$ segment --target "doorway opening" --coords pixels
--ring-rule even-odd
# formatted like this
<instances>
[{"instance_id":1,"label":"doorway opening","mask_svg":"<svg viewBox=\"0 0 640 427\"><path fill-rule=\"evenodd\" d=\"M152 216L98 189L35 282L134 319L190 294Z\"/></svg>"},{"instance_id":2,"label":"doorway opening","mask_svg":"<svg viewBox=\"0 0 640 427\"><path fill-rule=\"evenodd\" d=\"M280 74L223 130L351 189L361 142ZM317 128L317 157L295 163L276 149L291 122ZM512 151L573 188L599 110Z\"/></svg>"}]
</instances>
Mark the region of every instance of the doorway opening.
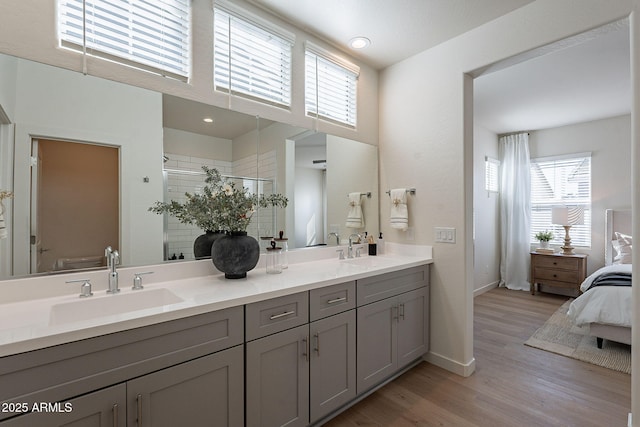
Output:
<instances>
[{"instance_id":1,"label":"doorway opening","mask_svg":"<svg viewBox=\"0 0 640 427\"><path fill-rule=\"evenodd\" d=\"M119 247L119 148L87 143L37 138L32 140L31 213L31 273L91 268L104 266L104 249L108 246Z\"/></svg>"}]
</instances>

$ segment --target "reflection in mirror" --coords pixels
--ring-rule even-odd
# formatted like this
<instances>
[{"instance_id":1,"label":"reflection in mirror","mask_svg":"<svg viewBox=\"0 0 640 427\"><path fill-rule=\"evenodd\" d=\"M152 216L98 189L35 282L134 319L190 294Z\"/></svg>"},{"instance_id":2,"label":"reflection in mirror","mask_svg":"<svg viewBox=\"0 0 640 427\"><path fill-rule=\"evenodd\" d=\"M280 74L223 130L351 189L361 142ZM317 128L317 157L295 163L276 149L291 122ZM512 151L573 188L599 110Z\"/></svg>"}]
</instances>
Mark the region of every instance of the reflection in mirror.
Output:
<instances>
[{"instance_id":1,"label":"reflection in mirror","mask_svg":"<svg viewBox=\"0 0 640 427\"><path fill-rule=\"evenodd\" d=\"M246 187L250 193L257 193L262 185L257 176L257 164L258 124L261 120L256 117L168 95L163 95L163 125L164 129L163 151L164 201L168 202L172 200L182 203L186 200L185 193L200 194L206 176L202 169L203 165L216 169L229 180L235 182L236 187ZM175 218L165 214L164 223L164 260L187 259L195 259L193 248L195 239L205 231L217 230L202 230L194 225L182 224ZM254 217L247 231L248 235L258 238L258 222Z\"/></svg>"},{"instance_id":2,"label":"reflection in mirror","mask_svg":"<svg viewBox=\"0 0 640 427\"><path fill-rule=\"evenodd\" d=\"M275 191L285 194L289 199L289 205L294 207L283 212L276 211L276 226L278 231L284 231L290 249L336 244L336 239L328 239L329 233L339 234L344 242L350 234L368 232L376 235L379 230L378 197L378 159L376 146L280 123L273 123L260 129L260 152L258 166L260 177L274 179ZM372 193L370 198L364 197L361 201L363 213L364 226L355 229L346 227L347 214L350 208L348 194L353 192Z\"/></svg>"},{"instance_id":3,"label":"reflection in mirror","mask_svg":"<svg viewBox=\"0 0 640 427\"><path fill-rule=\"evenodd\" d=\"M7 238L0 238L0 280L31 274L36 246L31 243L31 144L36 139L77 142L117 149L119 172L119 211L97 220L99 224L113 223L114 215L118 216L118 242L111 245L121 253L123 265L134 266L157 263L182 253L186 259L192 254L194 238L203 231L186 229L183 225L147 211L157 201L166 201L187 191L197 191L202 164L217 167L226 174L240 177L243 186L263 194L276 192L289 197L289 207L261 209L256 213L248 231L255 237L269 237L283 231L290 248L335 243L335 238L328 241L327 235L334 230L345 240L351 232L378 232L377 147L354 141L317 133L317 138L324 139L327 164L324 174L323 204L313 212L320 219L315 228L315 240L294 230L308 222L308 218L296 219L298 208L309 208L297 183L302 180L304 166L296 166L296 158L302 159L308 136L316 134L308 130L183 99L10 56L0 54L0 190L12 191L15 198L4 200ZM362 201L366 227L358 230L347 229L345 224L348 207L347 194L354 191L372 192L373 197ZM73 210L74 218L84 214L83 196L71 200L79 203ZM56 258L83 258L89 255L101 257L92 249L85 254L60 255ZM94 184L96 196L104 192L103 183ZM213 118L213 123L204 122L205 117ZM94 233L84 233L87 240ZM56 264L58 259L42 264ZM319 155L310 160L322 160Z\"/></svg>"}]
</instances>

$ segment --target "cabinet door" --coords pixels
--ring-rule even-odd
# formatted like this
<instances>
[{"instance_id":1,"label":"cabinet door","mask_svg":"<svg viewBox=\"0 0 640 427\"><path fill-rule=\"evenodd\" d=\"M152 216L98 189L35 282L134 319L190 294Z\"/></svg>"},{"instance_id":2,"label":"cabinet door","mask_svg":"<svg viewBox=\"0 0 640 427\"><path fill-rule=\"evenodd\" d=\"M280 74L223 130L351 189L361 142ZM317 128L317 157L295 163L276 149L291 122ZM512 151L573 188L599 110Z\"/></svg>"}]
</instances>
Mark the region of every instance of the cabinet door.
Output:
<instances>
[{"instance_id":1,"label":"cabinet door","mask_svg":"<svg viewBox=\"0 0 640 427\"><path fill-rule=\"evenodd\" d=\"M429 329L429 295L428 293L429 287L423 287L423 288L403 294L398 297L398 322L397 326L398 364L398 369L406 365L420 357L428 351Z\"/></svg>"},{"instance_id":2,"label":"cabinet door","mask_svg":"<svg viewBox=\"0 0 640 427\"><path fill-rule=\"evenodd\" d=\"M171 367L127 382L128 425L133 426L173 427L178 426L242 426L244 422L243 393L243 346L237 346L232 348Z\"/></svg>"},{"instance_id":3,"label":"cabinet door","mask_svg":"<svg viewBox=\"0 0 640 427\"><path fill-rule=\"evenodd\" d=\"M357 340L357 390L358 394L366 391L390 375L395 371L397 352L396 336L395 331L397 320L397 298L389 298L357 308L357 323L358 327Z\"/></svg>"},{"instance_id":4,"label":"cabinet door","mask_svg":"<svg viewBox=\"0 0 640 427\"><path fill-rule=\"evenodd\" d=\"M259 339L246 344L246 404L247 426L307 426L309 417L309 325L304 325Z\"/></svg>"},{"instance_id":5,"label":"cabinet door","mask_svg":"<svg viewBox=\"0 0 640 427\"><path fill-rule=\"evenodd\" d=\"M126 387L123 383L102 390L84 395L66 402L58 403L58 407L41 408L42 412L34 412L16 417L0 423L1 427L87 427L126 426Z\"/></svg>"},{"instance_id":6,"label":"cabinet door","mask_svg":"<svg viewBox=\"0 0 640 427\"><path fill-rule=\"evenodd\" d=\"M317 321L310 324L311 353L310 376L310 421L313 423L354 398L356 394L356 316L355 309Z\"/></svg>"}]
</instances>

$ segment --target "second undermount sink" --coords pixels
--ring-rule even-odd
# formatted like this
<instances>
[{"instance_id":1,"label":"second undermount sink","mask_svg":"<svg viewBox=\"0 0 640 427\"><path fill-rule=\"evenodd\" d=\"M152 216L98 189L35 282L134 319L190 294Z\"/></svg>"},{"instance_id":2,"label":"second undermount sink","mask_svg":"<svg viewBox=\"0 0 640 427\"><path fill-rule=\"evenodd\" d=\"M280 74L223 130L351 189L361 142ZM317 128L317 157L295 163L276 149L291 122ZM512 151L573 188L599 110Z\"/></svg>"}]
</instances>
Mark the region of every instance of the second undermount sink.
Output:
<instances>
[{"instance_id":1,"label":"second undermount sink","mask_svg":"<svg viewBox=\"0 0 640 427\"><path fill-rule=\"evenodd\" d=\"M379 258L375 256L366 256L362 257L359 257L342 260L341 262L348 264L360 266L370 268L380 267L389 264L387 260Z\"/></svg>"},{"instance_id":2,"label":"second undermount sink","mask_svg":"<svg viewBox=\"0 0 640 427\"><path fill-rule=\"evenodd\" d=\"M92 297L79 299L74 301L56 304L51 307L49 323L53 325L75 322L151 308L163 306L182 302L183 300L172 292L165 288L155 288L136 291L124 292L118 294Z\"/></svg>"}]
</instances>

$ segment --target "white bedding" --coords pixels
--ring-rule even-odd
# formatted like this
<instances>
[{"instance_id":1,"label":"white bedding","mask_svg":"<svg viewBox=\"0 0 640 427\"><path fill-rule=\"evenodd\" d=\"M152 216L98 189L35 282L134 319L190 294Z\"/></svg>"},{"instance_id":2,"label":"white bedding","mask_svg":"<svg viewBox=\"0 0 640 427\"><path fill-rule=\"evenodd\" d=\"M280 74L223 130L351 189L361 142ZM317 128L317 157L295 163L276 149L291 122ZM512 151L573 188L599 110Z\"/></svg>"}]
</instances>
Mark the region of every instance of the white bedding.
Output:
<instances>
[{"instance_id":1,"label":"white bedding","mask_svg":"<svg viewBox=\"0 0 640 427\"><path fill-rule=\"evenodd\" d=\"M600 274L614 272L631 273L631 264L617 264L604 267L591 274L581 285L581 289L584 293L574 300L570 305L568 312L568 316L576 325L581 326L592 322L620 326L631 327L632 319L632 315L631 286L598 286L591 289L587 290L595 278Z\"/></svg>"}]
</instances>

